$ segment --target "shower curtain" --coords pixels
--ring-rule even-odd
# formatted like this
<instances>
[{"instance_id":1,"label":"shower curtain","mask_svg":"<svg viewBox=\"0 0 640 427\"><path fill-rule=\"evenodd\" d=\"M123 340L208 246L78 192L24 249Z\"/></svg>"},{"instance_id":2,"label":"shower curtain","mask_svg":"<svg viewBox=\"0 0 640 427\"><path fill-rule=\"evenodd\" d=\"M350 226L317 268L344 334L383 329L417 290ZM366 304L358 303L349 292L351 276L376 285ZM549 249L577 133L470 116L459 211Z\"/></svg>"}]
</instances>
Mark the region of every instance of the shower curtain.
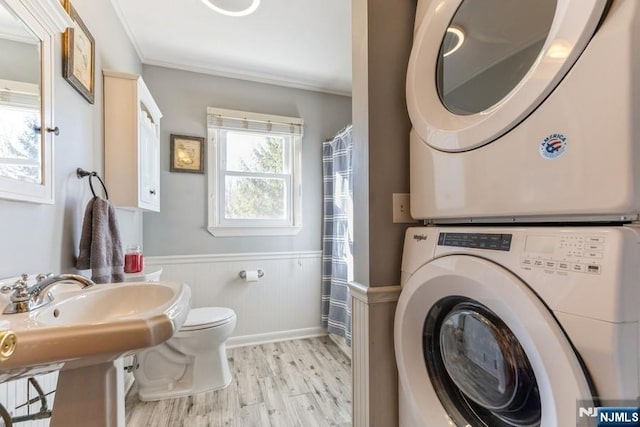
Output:
<instances>
[{"instance_id":1,"label":"shower curtain","mask_svg":"<svg viewBox=\"0 0 640 427\"><path fill-rule=\"evenodd\" d=\"M344 337L347 345L351 346L351 316L350 295L348 283L353 280L353 258L352 254L353 242L353 206L352 197L353 193L352 172L352 127L348 126L331 140L323 142L323 238L322 242L323 258L322 285L322 324L330 332Z\"/></svg>"}]
</instances>

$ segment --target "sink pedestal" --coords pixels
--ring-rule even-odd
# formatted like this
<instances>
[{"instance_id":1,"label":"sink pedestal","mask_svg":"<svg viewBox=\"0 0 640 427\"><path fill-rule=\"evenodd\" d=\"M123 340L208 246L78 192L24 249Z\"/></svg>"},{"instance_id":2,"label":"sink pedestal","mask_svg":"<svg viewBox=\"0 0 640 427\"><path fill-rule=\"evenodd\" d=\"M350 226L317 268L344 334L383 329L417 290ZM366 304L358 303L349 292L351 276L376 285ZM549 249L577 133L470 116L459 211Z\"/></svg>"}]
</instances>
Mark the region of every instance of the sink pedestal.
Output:
<instances>
[{"instance_id":1,"label":"sink pedestal","mask_svg":"<svg viewBox=\"0 0 640 427\"><path fill-rule=\"evenodd\" d=\"M97 427L125 427L125 406L124 397L119 390L123 390L122 375L117 376L119 363L112 361L95 365L60 371L52 412L50 427L84 427L88 426Z\"/></svg>"}]
</instances>

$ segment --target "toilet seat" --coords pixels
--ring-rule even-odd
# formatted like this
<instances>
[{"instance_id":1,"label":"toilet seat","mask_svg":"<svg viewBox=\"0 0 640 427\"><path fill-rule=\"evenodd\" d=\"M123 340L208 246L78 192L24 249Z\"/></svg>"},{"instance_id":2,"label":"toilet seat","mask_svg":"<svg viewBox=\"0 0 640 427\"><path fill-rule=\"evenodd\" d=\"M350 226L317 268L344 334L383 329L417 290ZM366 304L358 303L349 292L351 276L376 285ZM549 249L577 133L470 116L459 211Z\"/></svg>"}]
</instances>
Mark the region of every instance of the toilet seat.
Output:
<instances>
[{"instance_id":1,"label":"toilet seat","mask_svg":"<svg viewBox=\"0 0 640 427\"><path fill-rule=\"evenodd\" d=\"M185 332L206 329L216 327L228 323L236 316L234 311L232 309L223 307L203 307L199 308L194 308L189 311L187 318L178 332Z\"/></svg>"}]
</instances>

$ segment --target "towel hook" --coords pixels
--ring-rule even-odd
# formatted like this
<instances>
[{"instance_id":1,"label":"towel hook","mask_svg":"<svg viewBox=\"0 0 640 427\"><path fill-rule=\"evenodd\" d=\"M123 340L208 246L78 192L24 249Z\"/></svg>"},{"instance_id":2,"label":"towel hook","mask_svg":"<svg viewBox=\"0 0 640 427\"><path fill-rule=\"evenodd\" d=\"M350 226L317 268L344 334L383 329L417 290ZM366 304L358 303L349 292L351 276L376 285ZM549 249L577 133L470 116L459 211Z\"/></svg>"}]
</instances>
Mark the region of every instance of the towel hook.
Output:
<instances>
[{"instance_id":1,"label":"towel hook","mask_svg":"<svg viewBox=\"0 0 640 427\"><path fill-rule=\"evenodd\" d=\"M77 168L76 173L79 179L89 176L89 185L92 193L95 198L96 194L92 182L92 177L96 177L102 186L105 196L106 201L109 199L108 192L105 185L103 181L95 171L90 172L85 170L81 168Z\"/></svg>"}]
</instances>

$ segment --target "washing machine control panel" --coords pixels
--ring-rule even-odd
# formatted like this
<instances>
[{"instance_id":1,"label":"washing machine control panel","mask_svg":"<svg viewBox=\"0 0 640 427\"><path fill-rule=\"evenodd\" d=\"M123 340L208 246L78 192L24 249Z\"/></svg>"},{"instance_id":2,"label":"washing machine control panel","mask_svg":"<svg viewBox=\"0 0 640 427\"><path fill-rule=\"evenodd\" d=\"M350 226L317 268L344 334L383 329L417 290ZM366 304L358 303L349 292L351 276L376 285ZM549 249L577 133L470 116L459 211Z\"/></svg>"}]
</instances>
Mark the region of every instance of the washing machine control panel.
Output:
<instances>
[{"instance_id":1,"label":"washing machine control panel","mask_svg":"<svg viewBox=\"0 0 640 427\"><path fill-rule=\"evenodd\" d=\"M510 251L512 239L512 234L478 233L440 232L438 239L438 245L441 246L460 247L491 250Z\"/></svg>"},{"instance_id":2,"label":"washing machine control panel","mask_svg":"<svg viewBox=\"0 0 640 427\"><path fill-rule=\"evenodd\" d=\"M567 273L571 272L593 274L601 274L602 266L601 262L604 257L605 236L595 236L570 234L561 236L527 235L521 263L524 269L543 269L546 273L561 272Z\"/></svg>"}]
</instances>

